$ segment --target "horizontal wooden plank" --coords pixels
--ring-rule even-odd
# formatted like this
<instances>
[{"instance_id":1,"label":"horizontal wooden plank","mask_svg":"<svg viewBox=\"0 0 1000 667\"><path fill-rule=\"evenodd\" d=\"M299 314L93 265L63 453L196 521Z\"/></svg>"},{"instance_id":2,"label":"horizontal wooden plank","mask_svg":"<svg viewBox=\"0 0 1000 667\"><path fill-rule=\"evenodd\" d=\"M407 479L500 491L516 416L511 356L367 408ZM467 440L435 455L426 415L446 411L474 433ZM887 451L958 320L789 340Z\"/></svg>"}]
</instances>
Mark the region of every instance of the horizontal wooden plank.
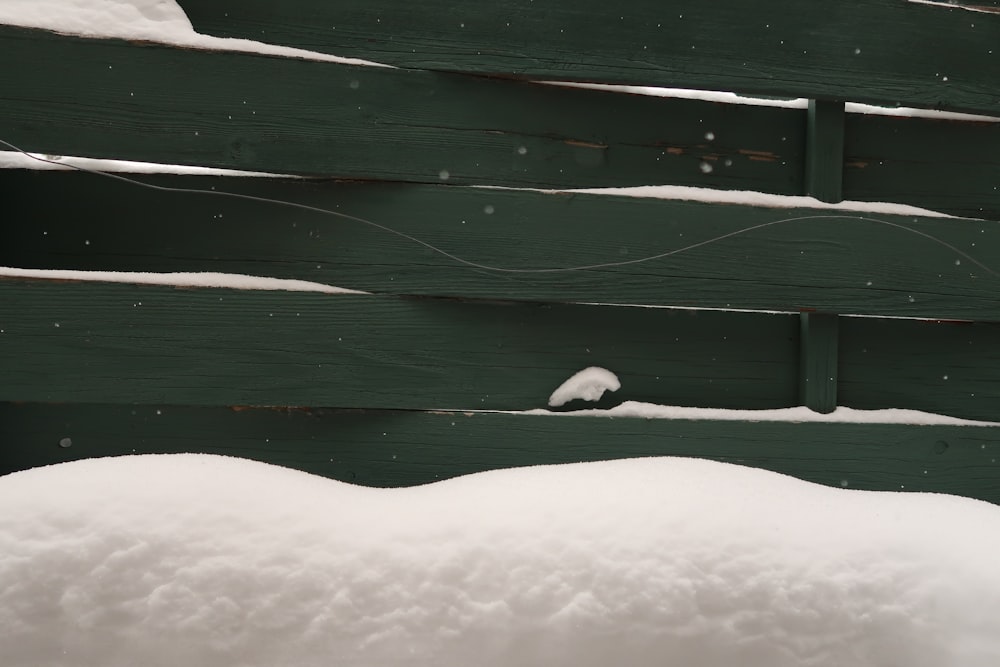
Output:
<instances>
[{"instance_id":1,"label":"horizontal wooden plank","mask_svg":"<svg viewBox=\"0 0 1000 667\"><path fill-rule=\"evenodd\" d=\"M0 264L19 267L133 271L216 271L308 280L374 292L569 302L600 302L796 311L801 310L975 320L1000 320L1000 228L994 222L861 214L811 209L779 209L578 194L566 195L465 187L170 176L140 177L143 182L160 186L223 191L290 201L358 216L435 246L451 258L393 233L352 220L253 201L154 191L88 174L8 170L0 173L7 214L22 223L10 227L0 248ZM533 270L595 266L587 270L540 272ZM486 265L530 272L489 271L473 265Z\"/></svg>"},{"instance_id":2,"label":"horizontal wooden plank","mask_svg":"<svg viewBox=\"0 0 1000 667\"><path fill-rule=\"evenodd\" d=\"M845 118L844 198L851 200L901 202L955 215L1000 220L1000 123L898 117L851 113Z\"/></svg>"},{"instance_id":3,"label":"horizontal wooden plank","mask_svg":"<svg viewBox=\"0 0 1000 667\"><path fill-rule=\"evenodd\" d=\"M1000 115L1000 15L894 0L813 1L673 0L667 4L659 0L578 0L555 5L527 0L503 0L489 3L447 0L368 0L364 2L310 0L276 3L269 0L179 0L198 32L231 37L243 37L347 56L358 56L405 67L512 75L517 77L699 88L968 110Z\"/></svg>"},{"instance_id":4,"label":"horizontal wooden plank","mask_svg":"<svg viewBox=\"0 0 1000 667\"><path fill-rule=\"evenodd\" d=\"M191 50L104 40L88 40L0 26L0 47L12 57L35 63L31 69L8 68L0 72L0 138L35 151L292 173L440 183L444 173L448 183L566 187L672 184L802 195L806 114L799 110L629 95L459 76ZM1000 219L1000 193L994 185L1000 169L1000 124L847 115L844 181L847 198L907 203L963 215ZM73 63L73 77L66 77L66 62Z\"/></svg>"},{"instance_id":5,"label":"horizontal wooden plank","mask_svg":"<svg viewBox=\"0 0 1000 667\"><path fill-rule=\"evenodd\" d=\"M977 414L1000 422L1000 411L993 407L1000 403L1000 325L963 322L929 322L860 318L840 318L840 363L839 394L841 404L863 409L881 409L903 405L920 410L966 416Z\"/></svg>"},{"instance_id":6,"label":"horizontal wooden plank","mask_svg":"<svg viewBox=\"0 0 1000 667\"><path fill-rule=\"evenodd\" d=\"M347 482L375 486L408 486L496 468L655 456L691 456L759 467L827 485L857 489L951 493L1000 503L1000 430L974 427L793 423L769 423L555 417L478 413L422 413L387 411L277 410L239 410L160 406L52 405L0 403L0 473L88 457L154 453L201 452L245 457L295 468Z\"/></svg>"},{"instance_id":7,"label":"horizontal wooden plank","mask_svg":"<svg viewBox=\"0 0 1000 667\"><path fill-rule=\"evenodd\" d=\"M799 319L794 315L414 298L200 289L0 279L0 364L4 377L0 400L23 401L206 405L267 405L352 408L521 410L544 407L551 392L571 374L594 364L618 374L623 387L595 405L606 408L627 400L673 405L751 409L796 406L799 402ZM911 408L971 419L1000 421L1000 325L841 318L838 404L858 408ZM567 409L592 406L578 401Z\"/></svg>"},{"instance_id":8,"label":"horizontal wooden plank","mask_svg":"<svg viewBox=\"0 0 1000 667\"><path fill-rule=\"evenodd\" d=\"M797 316L540 304L463 302L458 300L159 287L0 279L0 400L212 405L276 405L370 408L515 410L545 407L550 394L570 375L595 364L617 373L626 387L606 401L635 400L737 407L780 407L795 404L797 385Z\"/></svg>"},{"instance_id":9,"label":"horizontal wooden plank","mask_svg":"<svg viewBox=\"0 0 1000 667\"><path fill-rule=\"evenodd\" d=\"M793 194L801 191L804 117L799 111L645 97L468 76L353 66L231 52L210 52L142 43L76 38L0 25L0 49L11 62L32 62L32 67L0 69L0 138L28 150L60 155L74 155L366 179L506 185L561 186L632 185L659 182ZM708 163L720 165L709 172L702 166Z\"/></svg>"}]
</instances>

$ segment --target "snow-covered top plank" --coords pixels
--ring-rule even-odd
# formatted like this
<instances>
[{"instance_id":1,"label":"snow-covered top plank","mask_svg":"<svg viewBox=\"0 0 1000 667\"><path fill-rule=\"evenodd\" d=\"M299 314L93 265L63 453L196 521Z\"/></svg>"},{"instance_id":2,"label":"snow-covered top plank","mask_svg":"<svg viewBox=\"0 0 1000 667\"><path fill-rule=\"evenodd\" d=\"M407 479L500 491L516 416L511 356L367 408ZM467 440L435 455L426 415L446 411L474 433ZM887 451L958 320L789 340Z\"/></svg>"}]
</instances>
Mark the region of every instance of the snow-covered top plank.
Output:
<instances>
[{"instance_id":1,"label":"snow-covered top plank","mask_svg":"<svg viewBox=\"0 0 1000 667\"><path fill-rule=\"evenodd\" d=\"M411 0L297 0L275 4L272 0L178 0L198 31L222 36L243 37L346 56L368 58L404 67L547 79L683 87L905 105L1000 115L1000 15L993 0L965 3L992 11L971 12L955 5L894 0L770 0L761 3L742 0L620 0L575 0L566 2Z\"/></svg>"}]
</instances>

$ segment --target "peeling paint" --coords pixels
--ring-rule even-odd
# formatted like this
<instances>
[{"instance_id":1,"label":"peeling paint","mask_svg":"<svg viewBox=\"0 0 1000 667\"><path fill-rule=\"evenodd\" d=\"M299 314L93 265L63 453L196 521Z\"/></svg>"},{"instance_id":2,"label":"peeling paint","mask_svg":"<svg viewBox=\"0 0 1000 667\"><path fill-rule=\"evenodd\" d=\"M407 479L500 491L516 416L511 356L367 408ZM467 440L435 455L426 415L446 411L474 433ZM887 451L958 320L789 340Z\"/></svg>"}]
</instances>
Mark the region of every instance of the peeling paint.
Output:
<instances>
[{"instance_id":1,"label":"peeling paint","mask_svg":"<svg viewBox=\"0 0 1000 667\"><path fill-rule=\"evenodd\" d=\"M594 148L601 149L607 149L608 145L604 144L594 143L576 140L564 140L565 144L576 147Z\"/></svg>"},{"instance_id":2,"label":"peeling paint","mask_svg":"<svg viewBox=\"0 0 1000 667\"><path fill-rule=\"evenodd\" d=\"M746 149L738 149L738 153L747 157L751 160L757 161L776 162L779 158L776 154L766 151L758 151Z\"/></svg>"}]
</instances>

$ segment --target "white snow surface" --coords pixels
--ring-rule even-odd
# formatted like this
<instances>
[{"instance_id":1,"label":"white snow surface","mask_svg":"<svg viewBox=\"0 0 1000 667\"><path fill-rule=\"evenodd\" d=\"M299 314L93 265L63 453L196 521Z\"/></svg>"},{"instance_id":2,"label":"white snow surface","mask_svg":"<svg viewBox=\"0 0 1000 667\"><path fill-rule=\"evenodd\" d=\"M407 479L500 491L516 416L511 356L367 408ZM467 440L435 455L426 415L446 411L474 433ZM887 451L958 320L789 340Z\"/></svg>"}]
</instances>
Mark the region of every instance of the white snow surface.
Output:
<instances>
[{"instance_id":1,"label":"white snow surface","mask_svg":"<svg viewBox=\"0 0 1000 667\"><path fill-rule=\"evenodd\" d=\"M885 202L865 202L848 200L836 203L823 202L813 197L803 196L775 195L753 191L727 190L687 186L652 185L643 186L612 188L590 188L562 190L566 192L626 196L633 197L696 201L773 208L809 208L813 209L891 215L934 217L955 217L940 212L908 205Z\"/></svg>"},{"instance_id":2,"label":"white snow surface","mask_svg":"<svg viewBox=\"0 0 1000 667\"><path fill-rule=\"evenodd\" d=\"M572 87L639 95L697 100L720 103L800 109L808 108L808 98L765 98L724 91L612 84L607 84L572 82L538 82L556 86ZM998 117L974 114L899 106L891 107L851 102L846 102L845 111L849 113L925 118L940 120L951 120L981 122L1000 122Z\"/></svg>"},{"instance_id":3,"label":"white snow surface","mask_svg":"<svg viewBox=\"0 0 1000 667\"><path fill-rule=\"evenodd\" d=\"M827 414L816 412L803 406L775 409L728 409L664 405L633 401L627 401L609 409L584 409L560 412L538 409L518 412L524 414L570 416L594 416L614 418L619 417L655 419L713 420L760 422L768 421L885 424L937 425L986 426L1000 426L998 422L970 420L915 410L894 408L866 410L839 406L832 412Z\"/></svg>"},{"instance_id":4,"label":"white snow surface","mask_svg":"<svg viewBox=\"0 0 1000 667\"><path fill-rule=\"evenodd\" d=\"M770 472L701 460L658 458L493 471L407 489L363 488L249 461L202 454L93 459L19 472L0 478L0 652L6 667L274 667L397 667L604 667L608 665L720 667L996 667L1000 654L1000 506L944 495L852 491L819 486Z\"/></svg>"},{"instance_id":5,"label":"white snow surface","mask_svg":"<svg viewBox=\"0 0 1000 667\"><path fill-rule=\"evenodd\" d=\"M975 12L986 13L998 13L997 8L986 5L976 5L974 0L968 0L965 2L961 2L954 0L940 1L942 0L907 0L908 2L936 6L949 10L958 9Z\"/></svg>"},{"instance_id":6,"label":"white snow surface","mask_svg":"<svg viewBox=\"0 0 1000 667\"><path fill-rule=\"evenodd\" d=\"M134 161L115 160L69 156L55 156L32 153L26 154L11 151L0 151L0 169L67 170L93 170L114 173L118 172L154 174L161 173L203 175L297 178L300 177L270 173L193 166L173 165Z\"/></svg>"},{"instance_id":7,"label":"white snow surface","mask_svg":"<svg viewBox=\"0 0 1000 667\"><path fill-rule=\"evenodd\" d=\"M256 290L318 292L332 294L369 294L365 292L308 281L212 272L178 272L166 273L28 269L8 267L0 267L0 277L52 280L93 282L105 282L184 287L228 288L246 290Z\"/></svg>"},{"instance_id":8,"label":"white snow surface","mask_svg":"<svg viewBox=\"0 0 1000 667\"><path fill-rule=\"evenodd\" d=\"M617 391L621 386L618 377L612 372L600 367L589 367L576 373L561 384L550 396L548 403L551 407L558 407L572 400L579 399L590 401L598 401L606 391Z\"/></svg>"},{"instance_id":9,"label":"white snow surface","mask_svg":"<svg viewBox=\"0 0 1000 667\"><path fill-rule=\"evenodd\" d=\"M809 196L776 195L754 191L734 190L723 190L705 187L666 185L656 185L567 189L515 188L504 186L477 185L472 187L489 190L524 190L551 194L572 193L693 201L781 209L798 208L889 215L916 216L952 218L956 216L909 205L886 202L868 202L849 200L836 203L828 203Z\"/></svg>"},{"instance_id":10,"label":"white snow surface","mask_svg":"<svg viewBox=\"0 0 1000 667\"><path fill-rule=\"evenodd\" d=\"M174 0L1 0L0 5L0 23L91 37L147 41L208 50L237 51L359 65L387 67L370 61L341 57L300 49L279 46L243 39L216 38L196 33L183 10Z\"/></svg>"}]
</instances>

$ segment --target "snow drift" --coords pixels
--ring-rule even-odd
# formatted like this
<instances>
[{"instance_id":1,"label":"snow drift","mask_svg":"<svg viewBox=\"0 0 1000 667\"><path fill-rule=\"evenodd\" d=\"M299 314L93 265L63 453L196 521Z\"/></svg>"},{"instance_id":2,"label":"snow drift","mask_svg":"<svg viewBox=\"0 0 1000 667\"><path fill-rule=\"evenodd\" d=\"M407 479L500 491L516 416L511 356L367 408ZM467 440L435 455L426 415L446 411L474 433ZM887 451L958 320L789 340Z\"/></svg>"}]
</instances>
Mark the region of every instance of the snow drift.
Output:
<instances>
[{"instance_id":1,"label":"snow drift","mask_svg":"<svg viewBox=\"0 0 1000 667\"><path fill-rule=\"evenodd\" d=\"M619 378L613 373L603 368L592 366L579 371L562 383L550 396L548 400L549 406L557 407L578 399L594 402L600 400L606 391L616 392L621 386Z\"/></svg>"},{"instance_id":2,"label":"snow drift","mask_svg":"<svg viewBox=\"0 0 1000 667\"><path fill-rule=\"evenodd\" d=\"M362 488L250 461L202 455L174 455L90 460L25 471L0 478L0 654L6 667L74 666L419 666L452 667L608 666L786 667L817 666L995 667L1000 661L1000 506L950 496L852 491L822 487L766 471L691 459L644 459L495 471L404 490Z\"/></svg>"}]
</instances>

